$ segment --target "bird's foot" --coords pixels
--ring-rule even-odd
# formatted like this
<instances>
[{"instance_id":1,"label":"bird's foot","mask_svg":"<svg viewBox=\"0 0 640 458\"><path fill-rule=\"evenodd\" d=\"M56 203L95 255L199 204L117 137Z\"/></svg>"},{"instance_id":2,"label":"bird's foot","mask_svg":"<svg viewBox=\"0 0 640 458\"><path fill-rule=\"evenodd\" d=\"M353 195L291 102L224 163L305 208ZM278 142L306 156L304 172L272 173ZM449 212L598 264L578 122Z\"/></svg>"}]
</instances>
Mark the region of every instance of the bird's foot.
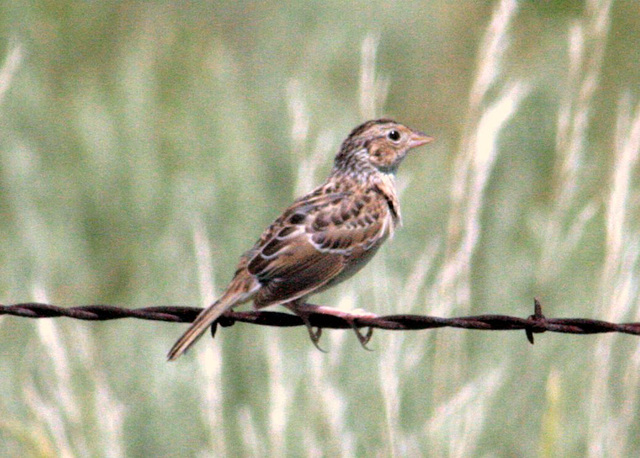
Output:
<instances>
[{"instance_id":1,"label":"bird's foot","mask_svg":"<svg viewBox=\"0 0 640 458\"><path fill-rule=\"evenodd\" d=\"M303 320L303 321L308 331L311 340L314 346L323 353L327 353L328 352L321 347L320 348L319 341L322 335L322 328L318 327L314 328L311 324L308 318L308 314L301 313L297 315Z\"/></svg>"},{"instance_id":2,"label":"bird's foot","mask_svg":"<svg viewBox=\"0 0 640 458\"><path fill-rule=\"evenodd\" d=\"M312 313L335 316L342 319L348 323L354 331L359 342L365 350L372 351L367 345L370 341L373 334L373 327L367 326L367 332L363 334L360 329L357 323L358 319L365 319L378 318L375 314L361 310L355 310L352 312L345 312L335 308L304 303L288 306L288 308L301 318L307 327L312 341L317 348L324 352L322 348L319 347L318 342L321 335L322 329L318 327L316 332L307 317Z\"/></svg>"},{"instance_id":3,"label":"bird's foot","mask_svg":"<svg viewBox=\"0 0 640 458\"><path fill-rule=\"evenodd\" d=\"M360 343L363 348L368 351L374 351L367 346L373 334L373 327L367 327L366 335L362 333L355 323L355 320L348 320Z\"/></svg>"}]
</instances>

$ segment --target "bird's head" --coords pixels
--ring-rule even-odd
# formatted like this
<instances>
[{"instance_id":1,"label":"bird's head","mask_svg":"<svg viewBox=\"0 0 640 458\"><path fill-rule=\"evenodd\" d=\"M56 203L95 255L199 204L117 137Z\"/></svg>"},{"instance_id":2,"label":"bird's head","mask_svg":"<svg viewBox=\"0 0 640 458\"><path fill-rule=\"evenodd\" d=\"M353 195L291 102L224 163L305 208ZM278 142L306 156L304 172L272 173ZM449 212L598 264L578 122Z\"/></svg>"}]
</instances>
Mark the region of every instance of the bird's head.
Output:
<instances>
[{"instance_id":1,"label":"bird's head","mask_svg":"<svg viewBox=\"0 0 640 458\"><path fill-rule=\"evenodd\" d=\"M379 119L366 122L354 129L343 143L339 152L335 159L335 170L348 173L365 173L373 169L385 173L394 173L410 149L429 143L433 138L421 132L409 128L390 119Z\"/></svg>"}]
</instances>

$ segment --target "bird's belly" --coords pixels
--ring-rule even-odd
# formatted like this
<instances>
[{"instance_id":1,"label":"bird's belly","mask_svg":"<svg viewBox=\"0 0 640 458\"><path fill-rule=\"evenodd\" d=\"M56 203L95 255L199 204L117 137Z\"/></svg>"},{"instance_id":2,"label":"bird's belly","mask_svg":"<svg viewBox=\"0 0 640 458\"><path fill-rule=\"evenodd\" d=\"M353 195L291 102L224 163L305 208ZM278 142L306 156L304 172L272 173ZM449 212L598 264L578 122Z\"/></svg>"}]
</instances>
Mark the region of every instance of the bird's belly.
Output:
<instances>
[{"instance_id":1,"label":"bird's belly","mask_svg":"<svg viewBox=\"0 0 640 458\"><path fill-rule=\"evenodd\" d=\"M369 249L359 254L347 259L345 267L342 271L321 288L316 291L319 292L328 288L336 285L350 278L362 269L371 259L375 255L382 243L379 243Z\"/></svg>"}]
</instances>

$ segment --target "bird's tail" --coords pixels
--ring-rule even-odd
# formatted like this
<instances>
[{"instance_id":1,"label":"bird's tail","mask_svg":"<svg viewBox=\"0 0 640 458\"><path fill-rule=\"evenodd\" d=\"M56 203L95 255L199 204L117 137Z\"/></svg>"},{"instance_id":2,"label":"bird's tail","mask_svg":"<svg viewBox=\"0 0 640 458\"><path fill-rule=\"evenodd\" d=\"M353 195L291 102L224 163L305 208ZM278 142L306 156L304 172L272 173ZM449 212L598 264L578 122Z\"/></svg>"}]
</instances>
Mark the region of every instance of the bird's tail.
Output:
<instances>
[{"instance_id":1,"label":"bird's tail","mask_svg":"<svg viewBox=\"0 0 640 458\"><path fill-rule=\"evenodd\" d=\"M223 296L200 313L181 337L176 342L168 353L167 357L169 361L175 360L188 350L202 335L210 325L218 319L221 315L234 306L249 299L245 291L239 291L227 290Z\"/></svg>"}]
</instances>

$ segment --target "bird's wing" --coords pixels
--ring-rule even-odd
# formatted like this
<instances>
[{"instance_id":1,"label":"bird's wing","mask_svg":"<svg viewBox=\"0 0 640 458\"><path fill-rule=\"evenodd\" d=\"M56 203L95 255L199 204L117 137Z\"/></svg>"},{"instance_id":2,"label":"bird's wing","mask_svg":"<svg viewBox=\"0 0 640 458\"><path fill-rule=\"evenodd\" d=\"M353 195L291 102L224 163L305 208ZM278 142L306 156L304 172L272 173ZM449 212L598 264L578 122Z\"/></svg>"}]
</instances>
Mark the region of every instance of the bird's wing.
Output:
<instances>
[{"instance_id":1,"label":"bird's wing","mask_svg":"<svg viewBox=\"0 0 640 458\"><path fill-rule=\"evenodd\" d=\"M286 302L309 294L320 288L351 267L371 249L378 246L392 230L393 224L389 204L374 190L361 193L342 192L308 196L298 201L267 229L256 245L247 255L247 271L259 280L262 286L255 299L258 306Z\"/></svg>"}]
</instances>

